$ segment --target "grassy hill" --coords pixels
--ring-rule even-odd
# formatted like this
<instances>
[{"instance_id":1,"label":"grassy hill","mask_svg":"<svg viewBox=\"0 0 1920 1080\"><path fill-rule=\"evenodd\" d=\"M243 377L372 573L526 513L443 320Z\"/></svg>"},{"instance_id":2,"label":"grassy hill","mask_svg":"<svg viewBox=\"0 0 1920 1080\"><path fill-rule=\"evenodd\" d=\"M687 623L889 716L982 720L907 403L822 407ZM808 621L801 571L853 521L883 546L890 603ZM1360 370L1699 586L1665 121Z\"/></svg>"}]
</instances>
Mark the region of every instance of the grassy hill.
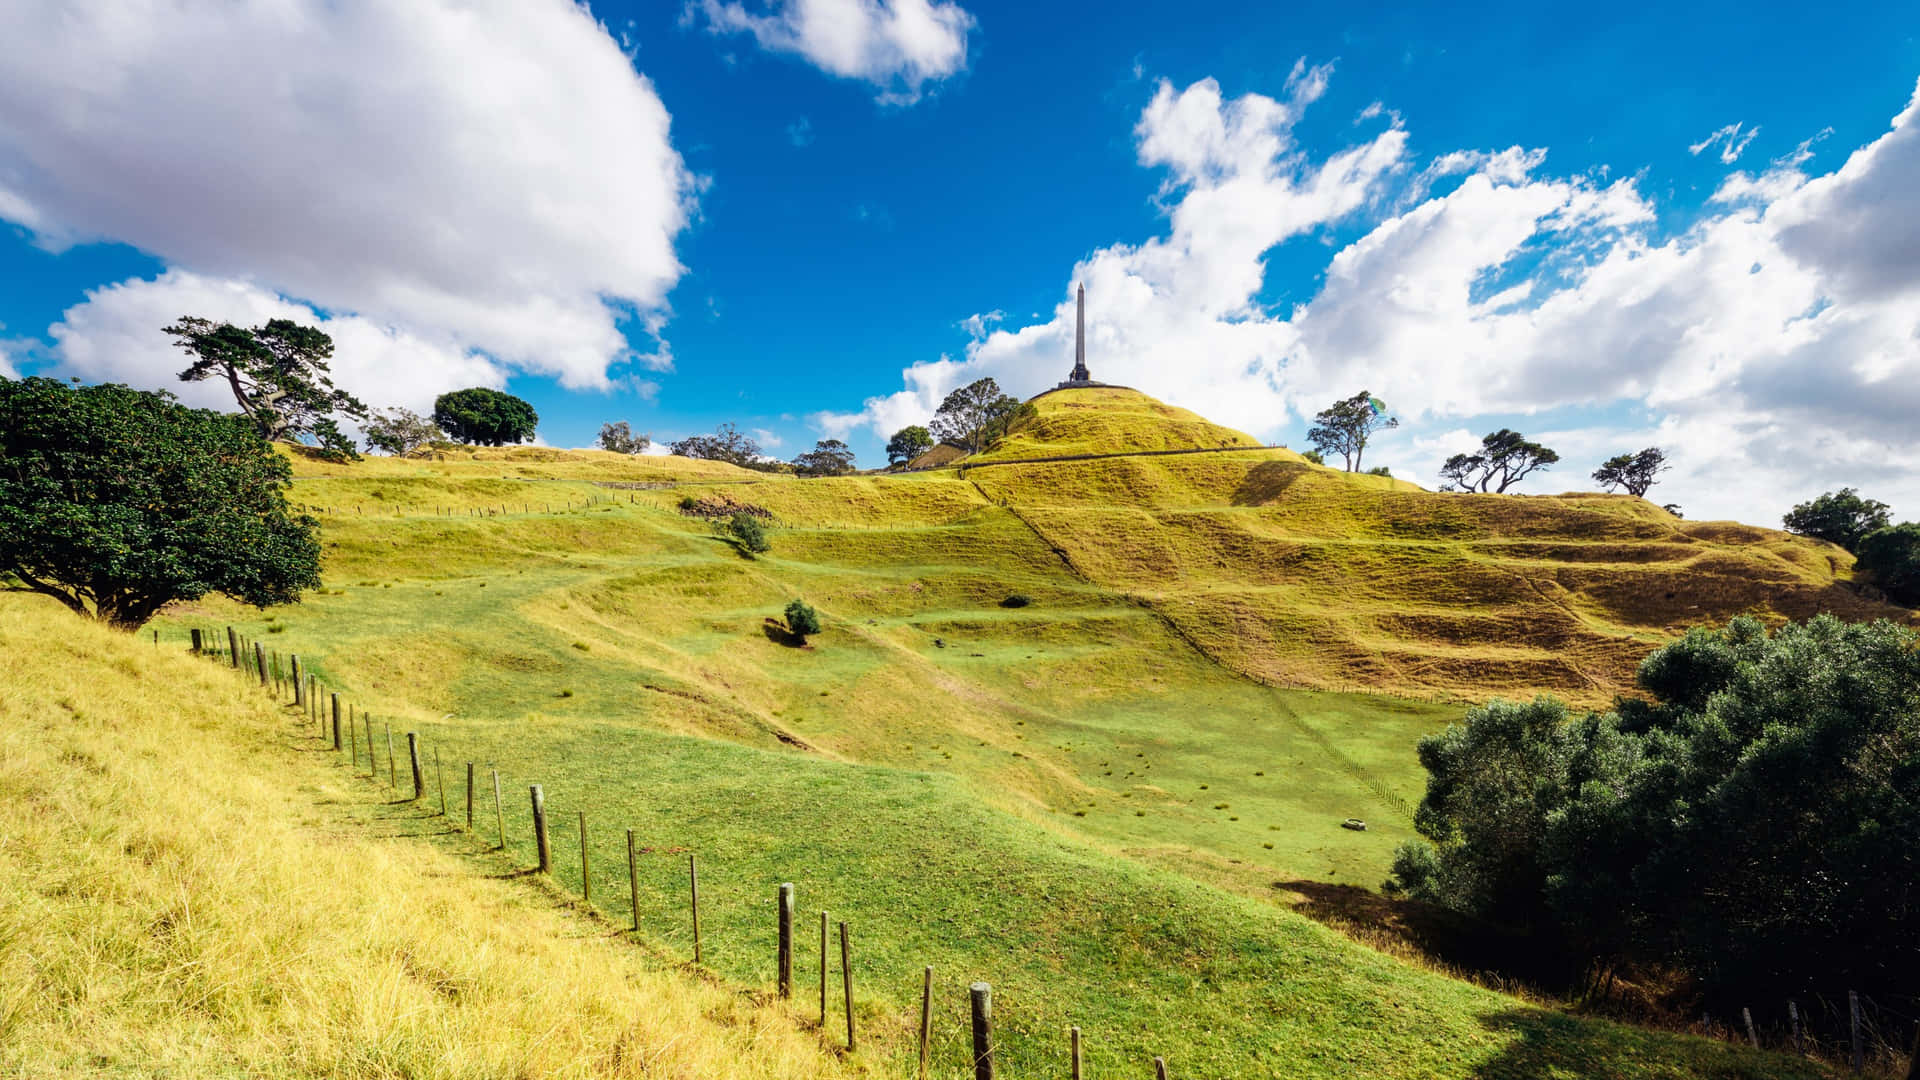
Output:
<instances>
[{"instance_id":1,"label":"grassy hill","mask_svg":"<svg viewBox=\"0 0 1920 1080\"><path fill-rule=\"evenodd\" d=\"M1792 1066L1691 1039L1572 1019L1389 960L1298 916L1286 905L1335 885L1376 886L1423 787L1412 744L1458 715L1458 700L1549 690L1597 702L1626 684L1634 660L1675 629L1737 614L1890 613L1849 590L1844 552L1763 529L1682 522L1639 500L1598 496L1506 498L1430 494L1389 478L1346 476L1279 449L985 467L801 481L699 462L519 449L424 461L299 466L295 498L324 511L328 590L267 617L215 602L170 612L165 631L229 623L281 652L297 652L376 720L507 776L510 857L530 864L525 784L544 783L558 822L584 810L592 824L596 899L625 919L623 829L634 826L650 850L641 914L651 939L684 955L689 945L679 891L685 850L701 854L708 966L752 986L771 979L767 924L774 882L796 881L803 912L826 908L854 923L862 1005L882 1059L896 1060L912 1022L922 964L937 967L943 1061L956 1059L966 982L994 982L1010 1072L1058 1069L1064 1026L1079 1023L1107 1073L1165 1054L1186 1075L1573 1076L1777 1075ZM1032 457L1091 445L1167 450L1216 436L1136 393L1110 413L1076 406L1098 390L1044 395L1052 437L1024 434ZM682 501L725 498L772 514L773 551L748 560ZM822 610L828 630L802 649L769 619L796 595ZM578 884L578 859L562 857L560 883Z\"/></svg>"},{"instance_id":2,"label":"grassy hill","mask_svg":"<svg viewBox=\"0 0 1920 1080\"><path fill-rule=\"evenodd\" d=\"M997 445L987 452L967 459L971 462L997 461L1044 456L1139 451L1257 447L1262 445L1250 435L1212 423L1187 410L1165 404L1137 391L1116 387L1053 390L1032 400L1033 415L1015 426Z\"/></svg>"}]
</instances>

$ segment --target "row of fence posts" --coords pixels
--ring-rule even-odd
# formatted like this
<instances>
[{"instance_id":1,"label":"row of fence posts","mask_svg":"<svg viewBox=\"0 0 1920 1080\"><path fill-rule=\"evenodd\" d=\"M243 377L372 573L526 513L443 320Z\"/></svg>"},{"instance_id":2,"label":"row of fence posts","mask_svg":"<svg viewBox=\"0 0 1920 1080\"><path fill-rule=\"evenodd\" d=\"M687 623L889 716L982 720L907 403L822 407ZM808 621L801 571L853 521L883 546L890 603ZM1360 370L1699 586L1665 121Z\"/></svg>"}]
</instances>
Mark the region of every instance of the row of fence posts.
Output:
<instances>
[{"instance_id":1,"label":"row of fence posts","mask_svg":"<svg viewBox=\"0 0 1920 1080\"><path fill-rule=\"evenodd\" d=\"M510 514L510 504L502 503L496 511L492 506L468 507L468 517L506 516ZM341 507L304 505L303 509L325 514L341 514L346 512ZM431 506L434 517L458 517L454 507ZM583 508L600 505L603 498L596 496L590 496L583 499L579 505ZM394 507L392 513L383 516L407 517L403 507ZM355 504L352 512L357 516L365 516L364 504ZM534 514L531 503L523 502L523 514ZM543 502L541 513L552 513L551 502ZM570 509L575 505L572 499L563 501L563 510ZM637 496L629 492L628 504L637 504ZM608 497L604 501L617 504L617 498ZM381 516L378 511L384 508L376 507L376 516Z\"/></svg>"},{"instance_id":2,"label":"row of fence posts","mask_svg":"<svg viewBox=\"0 0 1920 1080\"><path fill-rule=\"evenodd\" d=\"M229 665L259 679L261 687L290 685L294 706L303 710L335 752L346 751L356 775L359 762L357 722L364 723L369 779L377 780L379 771L372 716L343 704L339 692L327 692L327 705L321 706L318 680L291 653L290 672L283 674L278 655L226 627ZM994 1080L991 984L976 981L969 986L973 1064L976 1080ZM780 999L791 1000L793 992L795 886L784 882L777 887L777 992ZM856 1037L849 923L837 923L847 1052L855 1051ZM543 785L531 784L529 794L539 873L551 875L553 863ZM919 1071L923 1079L929 1068L934 968L924 967L918 1042ZM830 916L820 911L819 1026L824 1034L829 1020ZM1860 996L1848 990L1851 1071L1864 1072L1865 1044ZM702 964L698 858L689 853L687 869L694 964ZM625 834L633 933L641 933L640 888L635 829L628 828ZM592 908L588 822L585 810L577 812L583 907ZM417 732L405 732L414 803L426 797L424 764ZM508 850L499 769L490 769L499 851ZM465 830L473 833L476 797L476 762L466 761ZM1070 1076L1083 1080L1082 1029L1069 1028ZM1786 1002L1795 1053L1806 1054L1805 1033L1797 1001ZM397 762L391 724L382 724L390 788L398 790ZM449 814L438 746L431 757L441 817ZM189 630L193 653L218 656L201 629ZM1761 1048L1750 1008L1742 1007L1741 1016L1749 1044ZM1919 1033L1906 1080L1920 1080L1920 1037ZM1168 1080L1166 1061L1157 1055L1153 1060L1157 1080ZM1714 1027L1711 1017L1703 1014L1701 1022L1711 1036Z\"/></svg>"}]
</instances>

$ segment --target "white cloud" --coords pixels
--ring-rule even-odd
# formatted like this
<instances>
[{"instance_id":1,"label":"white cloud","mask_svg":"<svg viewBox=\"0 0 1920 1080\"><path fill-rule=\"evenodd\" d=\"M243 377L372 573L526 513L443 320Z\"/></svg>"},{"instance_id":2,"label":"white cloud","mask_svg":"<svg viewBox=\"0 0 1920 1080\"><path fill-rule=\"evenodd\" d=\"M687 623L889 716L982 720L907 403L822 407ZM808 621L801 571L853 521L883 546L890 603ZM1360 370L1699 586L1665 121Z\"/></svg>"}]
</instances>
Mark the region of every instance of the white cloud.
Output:
<instances>
[{"instance_id":1,"label":"white cloud","mask_svg":"<svg viewBox=\"0 0 1920 1080\"><path fill-rule=\"evenodd\" d=\"M777 433L769 429L763 428L753 428L750 433L756 442L765 448L772 449L783 445L783 441Z\"/></svg>"},{"instance_id":2,"label":"white cloud","mask_svg":"<svg viewBox=\"0 0 1920 1080\"><path fill-rule=\"evenodd\" d=\"M1657 236L1653 209L1633 181L1543 176L1539 151L1459 152L1411 173L1398 127L1316 162L1298 152L1288 129L1325 80L1300 71L1287 103L1256 96L1225 102L1209 80L1177 92L1163 82L1136 129L1142 164L1167 169L1168 235L1100 249L1074 267L1052 316L969 343L964 356L914 365L901 392L869 400L861 412L813 417L830 434L865 426L880 435L926 418L949 388L985 374L1026 395L1064 376L1071 359L1072 283L1087 283L1089 363L1096 378L1136 387L1214 418L1273 438L1335 397L1366 387L1391 402L1408 423L1390 437L1396 473L1432 478L1459 431L1488 431L1504 422L1479 418L1572 409L1615 418L1556 433L1564 464L1528 486L1539 491L1591 486L1586 474L1607 455L1658 443L1677 465L1657 493L1701 515L1772 521L1790 503L1847 483L1920 514L1920 446L1913 438L1920 380L1920 90L1884 136L1855 152L1837 172L1808 180L1785 175L1808 160L1804 148L1681 236ZM1366 208L1385 217L1330 259L1319 294L1286 314L1259 306L1270 248ZM1467 174L1443 195L1423 193L1435 177ZM1405 191L1384 190L1399 175Z\"/></svg>"},{"instance_id":3,"label":"white cloud","mask_svg":"<svg viewBox=\"0 0 1920 1080\"><path fill-rule=\"evenodd\" d=\"M878 99L885 104L910 104L920 99L928 83L937 83L966 69L968 38L977 21L968 11L949 0L772 0L767 14L756 14L736 0L689 0L682 12L685 24L702 20L713 35L749 33L764 50L797 55L833 76L864 81L878 88Z\"/></svg>"},{"instance_id":4,"label":"white cloud","mask_svg":"<svg viewBox=\"0 0 1920 1080\"><path fill-rule=\"evenodd\" d=\"M1004 311L997 309L989 312L972 314L960 322L960 327L966 331L970 338L977 340L985 338L994 326L1004 322L1006 316Z\"/></svg>"},{"instance_id":5,"label":"white cloud","mask_svg":"<svg viewBox=\"0 0 1920 1080\"><path fill-rule=\"evenodd\" d=\"M0 377L15 379L20 377L18 370L11 362L4 349L0 349Z\"/></svg>"},{"instance_id":6,"label":"white cloud","mask_svg":"<svg viewBox=\"0 0 1920 1080\"><path fill-rule=\"evenodd\" d=\"M1759 126L1744 130L1741 121L1716 130L1700 142L1688 146L1690 154L1697 156L1717 143L1720 147L1719 160L1724 164L1731 164L1737 160L1759 132Z\"/></svg>"},{"instance_id":7,"label":"white cloud","mask_svg":"<svg viewBox=\"0 0 1920 1080\"><path fill-rule=\"evenodd\" d=\"M166 389L195 406L232 410L235 402L225 385L213 380L183 384L176 376L191 361L161 329L190 314L251 327L279 317L318 327L334 338L335 353L329 365L334 383L376 409L399 405L426 414L438 394L459 386L503 386L508 372L500 365L449 340L432 340L384 327L357 316L329 316L246 283L170 270L153 280L135 280L91 290L51 328L56 375Z\"/></svg>"},{"instance_id":8,"label":"white cloud","mask_svg":"<svg viewBox=\"0 0 1920 1080\"><path fill-rule=\"evenodd\" d=\"M667 314L665 297L682 272L672 245L690 212L696 185L669 140L669 117L656 92L585 8L560 0L179 0L165 4L78 0L74 3L0 5L0 216L28 229L49 249L95 240L122 240L192 273L290 296L455 347L448 355L478 348L517 370L554 374L568 387L604 388L630 352L619 323L632 317L657 335Z\"/></svg>"}]
</instances>

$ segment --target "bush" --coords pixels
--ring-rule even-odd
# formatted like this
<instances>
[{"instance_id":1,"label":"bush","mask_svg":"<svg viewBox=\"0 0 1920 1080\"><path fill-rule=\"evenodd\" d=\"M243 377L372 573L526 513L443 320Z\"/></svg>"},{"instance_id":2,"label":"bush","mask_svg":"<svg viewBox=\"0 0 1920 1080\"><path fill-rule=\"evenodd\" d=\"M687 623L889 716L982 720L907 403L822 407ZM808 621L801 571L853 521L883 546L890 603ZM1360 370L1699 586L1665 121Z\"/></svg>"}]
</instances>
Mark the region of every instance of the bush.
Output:
<instances>
[{"instance_id":1,"label":"bush","mask_svg":"<svg viewBox=\"0 0 1920 1080\"><path fill-rule=\"evenodd\" d=\"M1015 594L1008 595L999 605L1006 608L1024 608L1032 603L1031 598L1023 594Z\"/></svg>"},{"instance_id":2,"label":"bush","mask_svg":"<svg viewBox=\"0 0 1920 1080\"><path fill-rule=\"evenodd\" d=\"M1909 606L1920 606L1920 523L1911 522L1876 530L1866 535L1859 543L1856 568L1869 574L1875 583L1897 602Z\"/></svg>"},{"instance_id":3,"label":"bush","mask_svg":"<svg viewBox=\"0 0 1920 1080\"><path fill-rule=\"evenodd\" d=\"M683 495L678 503L679 509L685 511L696 509L700 504L700 500L692 495Z\"/></svg>"},{"instance_id":4,"label":"bush","mask_svg":"<svg viewBox=\"0 0 1920 1080\"><path fill-rule=\"evenodd\" d=\"M770 550L770 545L761 522L753 515L745 511L740 511L733 514L729 521L728 530L741 547L749 553L758 554Z\"/></svg>"},{"instance_id":5,"label":"bush","mask_svg":"<svg viewBox=\"0 0 1920 1080\"><path fill-rule=\"evenodd\" d=\"M789 631L803 642L808 636L820 633L822 629L822 623L816 610L802 600L796 599L788 604L783 614Z\"/></svg>"}]
</instances>

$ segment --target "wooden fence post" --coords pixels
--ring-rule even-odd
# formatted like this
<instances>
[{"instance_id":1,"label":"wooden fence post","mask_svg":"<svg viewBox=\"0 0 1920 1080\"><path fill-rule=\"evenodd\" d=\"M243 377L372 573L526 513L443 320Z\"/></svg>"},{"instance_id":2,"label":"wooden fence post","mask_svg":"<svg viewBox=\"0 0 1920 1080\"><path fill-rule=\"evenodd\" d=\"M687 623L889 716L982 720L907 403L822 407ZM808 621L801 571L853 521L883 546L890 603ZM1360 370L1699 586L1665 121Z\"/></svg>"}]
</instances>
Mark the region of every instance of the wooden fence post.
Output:
<instances>
[{"instance_id":1,"label":"wooden fence post","mask_svg":"<svg viewBox=\"0 0 1920 1080\"><path fill-rule=\"evenodd\" d=\"M440 807L440 815L443 817L447 816L447 807L444 786L444 778L437 743L434 752L434 762Z\"/></svg>"},{"instance_id":2,"label":"wooden fence post","mask_svg":"<svg viewBox=\"0 0 1920 1080\"><path fill-rule=\"evenodd\" d=\"M1796 1053L1804 1054L1803 1036L1800 1015L1795 1001L1789 1000L1787 1004L1793 1041Z\"/></svg>"},{"instance_id":3,"label":"wooden fence post","mask_svg":"<svg viewBox=\"0 0 1920 1080\"><path fill-rule=\"evenodd\" d=\"M699 896L696 857L690 853L689 858L690 901L693 935L694 961L696 965L702 962L699 910Z\"/></svg>"},{"instance_id":4,"label":"wooden fence post","mask_svg":"<svg viewBox=\"0 0 1920 1080\"><path fill-rule=\"evenodd\" d=\"M626 832L631 906L632 912L632 929L637 934L640 929L639 888L635 842L635 831L630 827Z\"/></svg>"},{"instance_id":5,"label":"wooden fence post","mask_svg":"<svg viewBox=\"0 0 1920 1080\"><path fill-rule=\"evenodd\" d=\"M591 909L590 861L586 815L579 810L578 815L582 876L583 904Z\"/></svg>"},{"instance_id":6,"label":"wooden fence post","mask_svg":"<svg viewBox=\"0 0 1920 1080\"><path fill-rule=\"evenodd\" d=\"M383 723L383 730L389 762L389 771L390 789L397 788L397 772L396 761L390 723Z\"/></svg>"},{"instance_id":7,"label":"wooden fence post","mask_svg":"<svg viewBox=\"0 0 1920 1080\"><path fill-rule=\"evenodd\" d=\"M496 819L499 841L499 849L503 851L506 849L506 837L504 826L503 807L499 774L497 769L491 769L493 787L496 809Z\"/></svg>"},{"instance_id":8,"label":"wooden fence post","mask_svg":"<svg viewBox=\"0 0 1920 1080\"><path fill-rule=\"evenodd\" d=\"M1752 1047L1758 1049L1759 1045L1755 1028L1749 1007L1743 1006L1741 1011L1744 1024Z\"/></svg>"},{"instance_id":9,"label":"wooden fence post","mask_svg":"<svg viewBox=\"0 0 1920 1080\"><path fill-rule=\"evenodd\" d=\"M794 884L785 882L777 888L777 991L781 999L790 999L792 995L792 944L794 904Z\"/></svg>"},{"instance_id":10,"label":"wooden fence post","mask_svg":"<svg viewBox=\"0 0 1920 1080\"><path fill-rule=\"evenodd\" d=\"M929 1067L930 1053L931 1004L933 977L933 966L927 965L923 973L923 990L918 1038L919 1062L919 1080L926 1080Z\"/></svg>"},{"instance_id":11,"label":"wooden fence post","mask_svg":"<svg viewBox=\"0 0 1920 1080\"><path fill-rule=\"evenodd\" d=\"M337 753L341 748L341 714L339 696L335 693L332 697L332 724L333 748Z\"/></svg>"},{"instance_id":12,"label":"wooden fence post","mask_svg":"<svg viewBox=\"0 0 1920 1080\"><path fill-rule=\"evenodd\" d=\"M417 742L417 733L409 731L406 735L413 789L412 799L417 802L424 797L424 777Z\"/></svg>"},{"instance_id":13,"label":"wooden fence post","mask_svg":"<svg viewBox=\"0 0 1920 1080\"><path fill-rule=\"evenodd\" d=\"M538 858L538 870L542 873L551 873L551 858L545 813L543 792L541 785L530 785L530 793L534 828Z\"/></svg>"},{"instance_id":14,"label":"wooden fence post","mask_svg":"<svg viewBox=\"0 0 1920 1080\"><path fill-rule=\"evenodd\" d=\"M350 766L357 777L357 734L358 728L349 722L347 730L349 744Z\"/></svg>"},{"instance_id":15,"label":"wooden fence post","mask_svg":"<svg viewBox=\"0 0 1920 1080\"><path fill-rule=\"evenodd\" d=\"M191 648L190 652L194 655L200 655L204 652L202 637L202 631L198 628L190 628Z\"/></svg>"},{"instance_id":16,"label":"wooden fence post","mask_svg":"<svg viewBox=\"0 0 1920 1080\"><path fill-rule=\"evenodd\" d=\"M1082 1035L1079 1026L1071 1026L1070 1031L1070 1056L1071 1080L1083 1080Z\"/></svg>"},{"instance_id":17,"label":"wooden fence post","mask_svg":"<svg viewBox=\"0 0 1920 1080\"><path fill-rule=\"evenodd\" d=\"M253 645L254 666L256 667L260 684L264 689L270 683L266 665L263 646L257 640Z\"/></svg>"},{"instance_id":18,"label":"wooden fence post","mask_svg":"<svg viewBox=\"0 0 1920 1080\"><path fill-rule=\"evenodd\" d=\"M227 626L227 633L229 648L229 656L232 668L238 669L240 665L240 655L237 635L232 626Z\"/></svg>"},{"instance_id":19,"label":"wooden fence post","mask_svg":"<svg viewBox=\"0 0 1920 1080\"><path fill-rule=\"evenodd\" d=\"M991 1028L991 989L989 983L975 981L970 988L972 1012L972 1034L975 1080L994 1080L994 1067Z\"/></svg>"},{"instance_id":20,"label":"wooden fence post","mask_svg":"<svg viewBox=\"0 0 1920 1080\"><path fill-rule=\"evenodd\" d=\"M465 828L470 834L473 829L474 795L475 781L475 764L469 760L466 764L466 775Z\"/></svg>"},{"instance_id":21,"label":"wooden fence post","mask_svg":"<svg viewBox=\"0 0 1920 1080\"><path fill-rule=\"evenodd\" d=\"M373 734L370 715L362 714L361 721L364 725L369 747L369 779L377 779L377 767L376 746ZM350 712L348 721L351 725L353 719ZM357 773L357 761L355 767Z\"/></svg>"},{"instance_id":22,"label":"wooden fence post","mask_svg":"<svg viewBox=\"0 0 1920 1080\"><path fill-rule=\"evenodd\" d=\"M829 923L829 912L822 910L820 920L820 968L819 991L820 1025L823 1035L827 1018L827 994L829 963L828 945Z\"/></svg>"},{"instance_id":23,"label":"wooden fence post","mask_svg":"<svg viewBox=\"0 0 1920 1080\"><path fill-rule=\"evenodd\" d=\"M1851 1069L1857 1075L1864 1071L1864 1052L1861 1011L1857 992L1849 989L1848 994L1850 1018L1851 1054Z\"/></svg>"},{"instance_id":24,"label":"wooden fence post","mask_svg":"<svg viewBox=\"0 0 1920 1080\"><path fill-rule=\"evenodd\" d=\"M839 933L847 1034L847 1049L850 1054L855 1050L855 1023L853 1003L853 979L851 971L849 932L848 924L842 920L839 924Z\"/></svg>"},{"instance_id":25,"label":"wooden fence post","mask_svg":"<svg viewBox=\"0 0 1920 1080\"><path fill-rule=\"evenodd\" d=\"M298 654L290 654L290 676L293 686L296 706L304 708L306 703L304 676Z\"/></svg>"},{"instance_id":26,"label":"wooden fence post","mask_svg":"<svg viewBox=\"0 0 1920 1080\"><path fill-rule=\"evenodd\" d=\"M1157 1056L1154 1059L1156 1075L1156 1080L1168 1080L1168 1071L1163 1057Z\"/></svg>"}]
</instances>

